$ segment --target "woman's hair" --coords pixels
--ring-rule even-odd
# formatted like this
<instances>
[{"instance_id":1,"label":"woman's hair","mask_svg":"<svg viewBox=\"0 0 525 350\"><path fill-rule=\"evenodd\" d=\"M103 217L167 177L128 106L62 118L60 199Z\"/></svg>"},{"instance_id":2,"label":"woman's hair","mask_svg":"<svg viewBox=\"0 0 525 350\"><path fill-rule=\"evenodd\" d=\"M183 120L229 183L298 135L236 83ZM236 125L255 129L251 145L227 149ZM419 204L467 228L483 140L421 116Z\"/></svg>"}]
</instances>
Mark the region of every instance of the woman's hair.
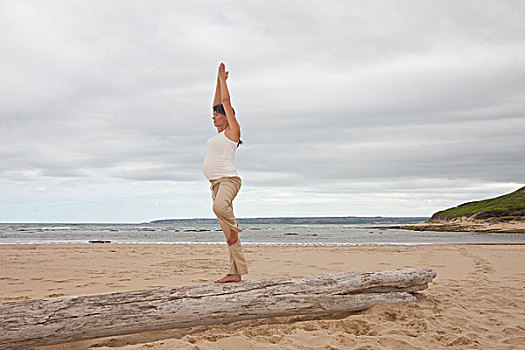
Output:
<instances>
[{"instance_id":1,"label":"woman's hair","mask_svg":"<svg viewBox=\"0 0 525 350\"><path fill-rule=\"evenodd\" d=\"M213 107L213 111L223 115L226 115L223 104L218 104L214 106ZM232 109L235 116L235 111L232 106Z\"/></svg>"},{"instance_id":2,"label":"woman's hair","mask_svg":"<svg viewBox=\"0 0 525 350\"><path fill-rule=\"evenodd\" d=\"M213 107L213 111L218 113L222 115L226 115L223 104L218 104L214 106ZM244 142L241 140L240 139L236 147L239 147ZM232 110L235 116L235 111L232 106Z\"/></svg>"}]
</instances>

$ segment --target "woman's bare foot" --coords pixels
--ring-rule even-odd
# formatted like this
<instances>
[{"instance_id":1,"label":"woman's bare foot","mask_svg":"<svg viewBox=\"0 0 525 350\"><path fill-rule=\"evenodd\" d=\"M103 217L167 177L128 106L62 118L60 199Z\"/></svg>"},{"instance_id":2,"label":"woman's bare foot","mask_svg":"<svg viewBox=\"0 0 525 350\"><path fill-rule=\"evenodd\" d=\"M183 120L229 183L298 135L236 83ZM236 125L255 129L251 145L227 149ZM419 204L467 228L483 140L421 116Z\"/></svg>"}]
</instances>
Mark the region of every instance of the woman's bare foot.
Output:
<instances>
[{"instance_id":1,"label":"woman's bare foot","mask_svg":"<svg viewBox=\"0 0 525 350\"><path fill-rule=\"evenodd\" d=\"M229 274L218 280L214 281L214 283L221 283L236 282L240 282L241 280L241 275L235 274Z\"/></svg>"}]
</instances>

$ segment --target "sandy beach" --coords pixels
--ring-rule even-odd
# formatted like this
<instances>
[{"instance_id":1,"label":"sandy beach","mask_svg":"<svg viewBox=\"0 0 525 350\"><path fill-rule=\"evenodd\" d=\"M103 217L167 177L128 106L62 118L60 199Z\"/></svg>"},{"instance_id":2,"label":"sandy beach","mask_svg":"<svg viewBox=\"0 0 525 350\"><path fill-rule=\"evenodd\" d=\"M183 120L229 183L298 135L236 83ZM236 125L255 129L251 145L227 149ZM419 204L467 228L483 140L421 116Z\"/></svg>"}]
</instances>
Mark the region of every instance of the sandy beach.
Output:
<instances>
[{"instance_id":1,"label":"sandy beach","mask_svg":"<svg viewBox=\"0 0 525 350\"><path fill-rule=\"evenodd\" d=\"M517 245L424 245L418 246L307 247L291 246L244 246L245 253L250 266L249 280L355 271L374 271L410 267L429 267L437 271L437 278L419 298L418 302L376 306L363 312L352 314L333 314L320 317L304 316L274 318L95 339L39 348L44 349L295 349L441 349L519 349L525 347L525 246ZM59 244L53 245L0 245L0 258L2 265L0 276L0 299L4 301L86 294L209 283L222 275L228 265L225 245L171 245Z\"/></svg>"}]
</instances>

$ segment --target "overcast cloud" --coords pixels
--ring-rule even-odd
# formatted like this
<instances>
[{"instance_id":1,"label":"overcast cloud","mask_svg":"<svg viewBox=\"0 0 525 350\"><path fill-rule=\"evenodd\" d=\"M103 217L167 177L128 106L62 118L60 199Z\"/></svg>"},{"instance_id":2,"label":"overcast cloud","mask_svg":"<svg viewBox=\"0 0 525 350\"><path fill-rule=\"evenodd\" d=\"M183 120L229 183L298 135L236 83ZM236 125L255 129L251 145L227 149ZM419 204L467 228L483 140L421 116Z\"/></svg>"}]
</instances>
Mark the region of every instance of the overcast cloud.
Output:
<instances>
[{"instance_id":1,"label":"overcast cloud","mask_svg":"<svg viewBox=\"0 0 525 350\"><path fill-rule=\"evenodd\" d=\"M521 1L267 1L3 1L0 5L0 222L140 222L163 218L212 217L209 186L201 171L206 140L216 132L210 119L218 64L223 61L230 72L229 88L245 142L236 152L236 165L244 184L236 202L236 215L241 217L358 215L363 216L430 216L432 212L464 202L504 194L524 185L525 166L525 4Z\"/></svg>"}]
</instances>

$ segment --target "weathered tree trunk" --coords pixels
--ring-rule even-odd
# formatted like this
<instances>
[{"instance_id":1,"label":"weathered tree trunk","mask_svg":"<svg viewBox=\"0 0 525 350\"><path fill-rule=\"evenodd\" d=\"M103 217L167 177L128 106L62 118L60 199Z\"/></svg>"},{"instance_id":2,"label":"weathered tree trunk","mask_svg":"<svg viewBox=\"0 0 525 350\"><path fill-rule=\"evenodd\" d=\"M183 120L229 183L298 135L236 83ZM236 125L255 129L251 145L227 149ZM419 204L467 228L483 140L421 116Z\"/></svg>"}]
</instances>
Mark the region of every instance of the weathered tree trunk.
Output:
<instances>
[{"instance_id":1,"label":"weathered tree trunk","mask_svg":"<svg viewBox=\"0 0 525 350\"><path fill-rule=\"evenodd\" d=\"M75 296L0 303L0 349L25 348L41 345L48 345L93 338L175 328L278 316L319 314L346 311L360 311L377 304L416 301L410 293L425 289L436 274L432 269L405 269L364 273L341 273L307 277L249 281L231 284L210 284L80 296Z\"/></svg>"}]
</instances>

